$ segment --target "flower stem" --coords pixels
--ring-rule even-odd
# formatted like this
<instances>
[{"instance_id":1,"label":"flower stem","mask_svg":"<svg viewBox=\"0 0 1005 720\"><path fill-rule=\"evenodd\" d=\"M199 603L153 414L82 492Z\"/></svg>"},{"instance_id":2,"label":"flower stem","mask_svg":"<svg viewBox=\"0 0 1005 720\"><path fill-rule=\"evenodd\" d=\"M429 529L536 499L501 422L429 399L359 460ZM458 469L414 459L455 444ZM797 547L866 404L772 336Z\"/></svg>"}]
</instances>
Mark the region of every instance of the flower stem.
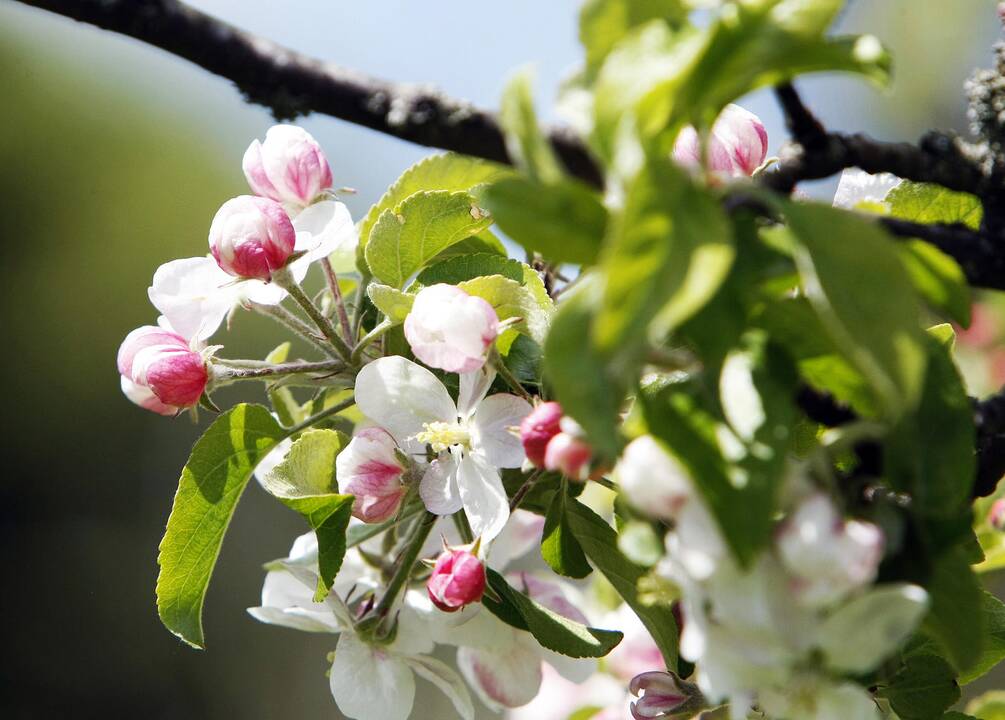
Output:
<instances>
[{"instance_id":1,"label":"flower stem","mask_svg":"<svg viewBox=\"0 0 1005 720\"><path fill-rule=\"evenodd\" d=\"M491 358L492 364L497 372L516 393L529 402L533 399L529 392L526 390L505 364L497 349L493 348Z\"/></svg>"},{"instance_id":2,"label":"flower stem","mask_svg":"<svg viewBox=\"0 0 1005 720\"><path fill-rule=\"evenodd\" d=\"M380 338L386 332L394 326L390 321L384 320L367 333L356 345L352 352L350 359L352 363L357 363L364 349L373 342Z\"/></svg>"},{"instance_id":3,"label":"flower stem","mask_svg":"<svg viewBox=\"0 0 1005 720\"><path fill-rule=\"evenodd\" d=\"M322 313L306 294L287 268L283 268L273 273L272 280L280 287L287 291L294 301L298 303L330 343L341 358L348 362L352 351L338 334L328 318Z\"/></svg>"},{"instance_id":4,"label":"flower stem","mask_svg":"<svg viewBox=\"0 0 1005 720\"><path fill-rule=\"evenodd\" d=\"M355 398L349 398L336 404L309 417L300 423L293 426L287 430L287 436L291 436L313 426L321 421L346 409L355 404Z\"/></svg>"},{"instance_id":5,"label":"flower stem","mask_svg":"<svg viewBox=\"0 0 1005 720\"><path fill-rule=\"evenodd\" d=\"M237 380L267 378L297 374L322 372L331 374L346 369L345 363L340 360L334 360L314 362L305 362L287 363L257 367L230 366L227 360L217 361L225 367L220 370L220 377L225 380Z\"/></svg>"},{"instance_id":6,"label":"flower stem","mask_svg":"<svg viewBox=\"0 0 1005 720\"><path fill-rule=\"evenodd\" d=\"M389 612L396 600L398 595L409 579L422 547L438 517L434 514L427 511L416 523L413 531L406 545L399 556L395 570L380 601L373 612L375 617L383 617Z\"/></svg>"},{"instance_id":7,"label":"flower stem","mask_svg":"<svg viewBox=\"0 0 1005 720\"><path fill-rule=\"evenodd\" d=\"M322 267L339 319L341 328L344 336L347 341L352 341L353 335L343 296L334 270L328 258L326 257L321 260Z\"/></svg>"},{"instance_id":8,"label":"flower stem","mask_svg":"<svg viewBox=\"0 0 1005 720\"><path fill-rule=\"evenodd\" d=\"M536 482L543 471L537 470L532 473L515 493L510 503L510 513L515 511Z\"/></svg>"},{"instance_id":9,"label":"flower stem","mask_svg":"<svg viewBox=\"0 0 1005 720\"><path fill-rule=\"evenodd\" d=\"M288 310L280 305L269 305L257 303L250 303L249 307L256 312L264 316L269 317L276 321L329 356L334 357L339 357L331 348L321 342L308 325L301 320Z\"/></svg>"}]
</instances>

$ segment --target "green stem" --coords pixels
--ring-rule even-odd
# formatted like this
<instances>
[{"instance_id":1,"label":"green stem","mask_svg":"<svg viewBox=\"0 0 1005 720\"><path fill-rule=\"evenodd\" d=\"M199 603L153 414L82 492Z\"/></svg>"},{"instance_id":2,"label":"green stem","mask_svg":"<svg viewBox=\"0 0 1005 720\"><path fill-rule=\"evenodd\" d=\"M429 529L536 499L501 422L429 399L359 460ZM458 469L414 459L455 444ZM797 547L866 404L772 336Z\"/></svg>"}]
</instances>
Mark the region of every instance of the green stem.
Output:
<instances>
[{"instance_id":1,"label":"green stem","mask_svg":"<svg viewBox=\"0 0 1005 720\"><path fill-rule=\"evenodd\" d=\"M505 364L497 349L493 348L491 358L492 364L499 375L516 393L529 402L533 400L532 396L522 385Z\"/></svg>"},{"instance_id":2,"label":"green stem","mask_svg":"<svg viewBox=\"0 0 1005 720\"><path fill-rule=\"evenodd\" d=\"M254 311L279 323L327 355L334 357L339 357L331 348L321 342L308 325L302 321L281 305L268 305L256 303L250 303L249 307Z\"/></svg>"},{"instance_id":3,"label":"green stem","mask_svg":"<svg viewBox=\"0 0 1005 720\"><path fill-rule=\"evenodd\" d=\"M364 349L373 342L380 338L386 332L395 326L391 322L386 319L377 325L362 338L360 340L352 351L350 360L353 364L358 363Z\"/></svg>"},{"instance_id":4,"label":"green stem","mask_svg":"<svg viewBox=\"0 0 1005 720\"><path fill-rule=\"evenodd\" d=\"M355 302L351 324L354 333L353 337L358 336L362 324L364 301L366 297L367 287L370 281L371 277L366 271L361 276L359 285L357 289Z\"/></svg>"},{"instance_id":5,"label":"green stem","mask_svg":"<svg viewBox=\"0 0 1005 720\"><path fill-rule=\"evenodd\" d=\"M273 273L272 280L280 287L287 291L296 303L297 302L331 344L342 359L348 362L351 354L351 350L346 343L337 333L330 321L309 298L287 268L283 268Z\"/></svg>"},{"instance_id":6,"label":"green stem","mask_svg":"<svg viewBox=\"0 0 1005 720\"><path fill-rule=\"evenodd\" d=\"M287 430L287 437L291 436L313 426L319 422L348 408L355 404L355 398L349 398L345 400L317 413L316 414L293 426Z\"/></svg>"},{"instance_id":7,"label":"green stem","mask_svg":"<svg viewBox=\"0 0 1005 720\"><path fill-rule=\"evenodd\" d=\"M398 595L409 579L422 547L438 517L434 514L427 511L416 523L413 532L399 558L394 572L380 601L373 612L375 617L383 617L390 611Z\"/></svg>"},{"instance_id":8,"label":"green stem","mask_svg":"<svg viewBox=\"0 0 1005 720\"><path fill-rule=\"evenodd\" d=\"M456 511L452 516L452 518L463 543L469 544L473 542L474 538L471 528L463 509Z\"/></svg>"},{"instance_id":9,"label":"green stem","mask_svg":"<svg viewBox=\"0 0 1005 720\"><path fill-rule=\"evenodd\" d=\"M413 517L425 509L421 502L417 502L414 506L402 511L399 516L388 520L382 523L370 525L366 524L356 525L350 528L347 537L347 548L352 548L368 540Z\"/></svg>"},{"instance_id":10,"label":"green stem","mask_svg":"<svg viewBox=\"0 0 1005 720\"><path fill-rule=\"evenodd\" d=\"M532 473L516 492L513 497L510 504L510 513L514 512L519 506L527 494L536 482L543 471L537 470Z\"/></svg>"},{"instance_id":11,"label":"green stem","mask_svg":"<svg viewBox=\"0 0 1005 720\"><path fill-rule=\"evenodd\" d=\"M227 360L217 361L225 367L218 370L220 379L227 380L236 380L268 378L299 374L324 372L329 373L336 373L346 368L345 364L340 360L288 363L255 367L233 367Z\"/></svg>"},{"instance_id":12,"label":"green stem","mask_svg":"<svg viewBox=\"0 0 1005 720\"><path fill-rule=\"evenodd\" d=\"M326 257L321 260L321 264L329 290L332 296L343 334L346 340L349 341L354 337L352 331L343 296L338 281L337 276L328 258Z\"/></svg>"}]
</instances>

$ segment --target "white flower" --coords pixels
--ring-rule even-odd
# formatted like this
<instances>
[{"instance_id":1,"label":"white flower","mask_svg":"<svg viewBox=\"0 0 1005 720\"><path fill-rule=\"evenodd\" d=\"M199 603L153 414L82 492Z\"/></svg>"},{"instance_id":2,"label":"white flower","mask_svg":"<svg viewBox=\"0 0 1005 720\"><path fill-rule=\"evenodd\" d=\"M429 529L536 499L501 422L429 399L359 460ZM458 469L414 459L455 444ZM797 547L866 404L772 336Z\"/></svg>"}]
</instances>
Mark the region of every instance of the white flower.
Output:
<instances>
[{"instance_id":1,"label":"white flower","mask_svg":"<svg viewBox=\"0 0 1005 720\"><path fill-rule=\"evenodd\" d=\"M361 370L356 380L355 399L361 412L392 435L406 453L420 455L428 444L438 456L430 465L420 483L420 495L427 509L439 515L451 514L463 508L475 535L488 542L502 530L509 515L508 501L498 468L520 468L525 456L519 437L514 430L532 409L527 402L513 395L499 394L485 397L495 373L482 371L460 375L459 402L455 404L443 384L428 370L400 356L391 356L374 360Z\"/></svg>"},{"instance_id":2,"label":"white flower","mask_svg":"<svg viewBox=\"0 0 1005 720\"><path fill-rule=\"evenodd\" d=\"M470 295L456 286L445 284L435 284L424 288L416 295L413 306L404 323L404 334L415 356L428 366L452 372L467 373L480 369L485 364L486 352L498 335L498 317L492 306L482 298Z\"/></svg>"},{"instance_id":3,"label":"white flower","mask_svg":"<svg viewBox=\"0 0 1005 720\"><path fill-rule=\"evenodd\" d=\"M901 184L902 179L888 173L870 174L856 168L843 170L836 192L833 203L835 207L847 209L855 209L861 204L882 205L889 192Z\"/></svg>"},{"instance_id":4,"label":"white flower","mask_svg":"<svg viewBox=\"0 0 1005 720\"><path fill-rule=\"evenodd\" d=\"M348 551L332 590L323 603L313 603L313 593L317 583L317 547L314 533L296 539L290 557L279 563L280 569L269 571L263 589L261 607L249 608L249 613L260 621L310 632L339 634L330 675L330 690L341 712L348 717L356 719L405 720L411 713L415 692L415 673L435 684L450 698L461 717L470 720L475 716L468 690L457 673L440 661L428 656L435 646L425 623L412 607L411 602L419 594L408 592L397 613L397 626L393 641L388 644L370 644L354 630L352 613L341 597L355 585L357 591L376 587L372 571L353 550Z\"/></svg>"},{"instance_id":5,"label":"white flower","mask_svg":"<svg viewBox=\"0 0 1005 720\"><path fill-rule=\"evenodd\" d=\"M802 502L782 525L777 541L777 548L782 562L794 577L793 591L802 603L811 607L822 607L841 600L854 590L872 582L875 578L884 547L883 534L876 525L859 521L845 521L839 514L832 501L825 495L817 493Z\"/></svg>"},{"instance_id":6,"label":"white flower","mask_svg":"<svg viewBox=\"0 0 1005 720\"><path fill-rule=\"evenodd\" d=\"M181 334L205 340L214 334L228 314L238 306L250 302L266 305L278 305L288 294L276 285L256 279L238 280L221 270L213 258L205 256L174 260L160 266L154 275L148 294L152 303ZM303 280L313 262L330 255L336 271L345 272L352 269L358 236L348 211L341 202L325 201L308 207L293 220L296 236L295 252L304 254L288 265L298 283Z\"/></svg>"}]
</instances>

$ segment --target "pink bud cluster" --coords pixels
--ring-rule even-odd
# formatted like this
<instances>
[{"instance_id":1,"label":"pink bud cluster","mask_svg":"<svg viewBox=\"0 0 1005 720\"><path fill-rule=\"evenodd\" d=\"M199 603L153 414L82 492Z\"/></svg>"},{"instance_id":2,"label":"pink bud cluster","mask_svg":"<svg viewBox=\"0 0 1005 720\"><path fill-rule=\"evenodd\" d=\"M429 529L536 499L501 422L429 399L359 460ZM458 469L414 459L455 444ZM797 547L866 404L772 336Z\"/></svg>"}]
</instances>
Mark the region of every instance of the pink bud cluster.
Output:
<instances>
[{"instance_id":1,"label":"pink bud cluster","mask_svg":"<svg viewBox=\"0 0 1005 720\"><path fill-rule=\"evenodd\" d=\"M732 103L726 107L714 124L707 142L706 155L708 169L714 174L729 177L751 176L765 160L767 154L768 136L764 125L756 115ZM684 167L697 168L702 166L702 150L701 139L695 128L688 126L679 134L674 149L674 159Z\"/></svg>"},{"instance_id":2,"label":"pink bud cluster","mask_svg":"<svg viewBox=\"0 0 1005 720\"><path fill-rule=\"evenodd\" d=\"M572 479L585 480L589 471L589 465L593 455L592 448L585 442L581 428L570 418L564 415L560 404L556 402L546 402L537 406L522 422L520 428L520 437L528 460L534 465L551 471L560 472Z\"/></svg>"},{"instance_id":3,"label":"pink bud cluster","mask_svg":"<svg viewBox=\"0 0 1005 720\"><path fill-rule=\"evenodd\" d=\"M453 548L447 546L438 557L433 568L432 574L427 582L427 591L430 599L436 607L445 612L455 612L467 605L479 601L484 593L486 585L486 573L483 563L468 548L462 547Z\"/></svg>"},{"instance_id":4,"label":"pink bud cluster","mask_svg":"<svg viewBox=\"0 0 1005 720\"><path fill-rule=\"evenodd\" d=\"M650 671L638 675L632 679L629 688L632 695L638 697L642 695L638 700L631 703L630 711L634 720L651 720L655 718L665 718L683 712L696 704L700 705L700 692L692 685L681 680L671 673L659 671Z\"/></svg>"},{"instance_id":5,"label":"pink bud cluster","mask_svg":"<svg viewBox=\"0 0 1005 720\"><path fill-rule=\"evenodd\" d=\"M118 353L117 364L123 391L128 398L141 407L163 415L174 415L183 409L196 405L205 390L209 378L205 361L200 353L191 349L187 340L176 333L156 326L143 326L129 333L121 345Z\"/></svg>"}]
</instances>

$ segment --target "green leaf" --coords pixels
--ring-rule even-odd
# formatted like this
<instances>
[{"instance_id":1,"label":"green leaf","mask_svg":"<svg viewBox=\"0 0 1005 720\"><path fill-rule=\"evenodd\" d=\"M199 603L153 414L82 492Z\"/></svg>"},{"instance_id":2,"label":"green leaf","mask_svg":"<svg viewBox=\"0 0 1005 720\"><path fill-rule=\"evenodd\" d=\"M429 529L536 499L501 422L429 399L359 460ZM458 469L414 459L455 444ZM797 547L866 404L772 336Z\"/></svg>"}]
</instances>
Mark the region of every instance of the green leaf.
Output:
<instances>
[{"instance_id":1,"label":"green leaf","mask_svg":"<svg viewBox=\"0 0 1005 720\"><path fill-rule=\"evenodd\" d=\"M643 567L653 567L663 556L665 551L662 541L649 523L640 521L629 521L618 534L618 549L631 561Z\"/></svg>"},{"instance_id":2,"label":"green leaf","mask_svg":"<svg viewBox=\"0 0 1005 720\"><path fill-rule=\"evenodd\" d=\"M393 210L384 210L375 224L365 251L366 261L375 278L395 288L401 288L410 277L446 248L488 227L493 220L474 203L473 198L466 192L433 191L413 194Z\"/></svg>"},{"instance_id":3,"label":"green leaf","mask_svg":"<svg viewBox=\"0 0 1005 720\"><path fill-rule=\"evenodd\" d=\"M916 405L923 385L926 354L923 335L918 327L919 307L913 286L892 240L871 222L854 214L815 204L788 202L784 206L791 229L798 242L795 251L795 258L805 294L834 343L875 390L888 417L896 418Z\"/></svg>"},{"instance_id":4,"label":"green leaf","mask_svg":"<svg viewBox=\"0 0 1005 720\"><path fill-rule=\"evenodd\" d=\"M188 644L200 648L204 647L201 613L209 583L225 533L237 503L256 465L286 434L264 406L239 404L219 416L196 443L182 473L165 533L159 547L158 563L160 567L156 588L158 612L164 625Z\"/></svg>"},{"instance_id":5,"label":"green leaf","mask_svg":"<svg viewBox=\"0 0 1005 720\"><path fill-rule=\"evenodd\" d=\"M660 338L701 309L717 291L728 273L735 255L731 227L717 198L691 182L687 175L668 158L652 158L628 185L623 210L613 219L602 265L606 274L603 305L596 322L596 345L602 353L616 354L620 361L630 366L650 334Z\"/></svg>"},{"instance_id":6,"label":"green leaf","mask_svg":"<svg viewBox=\"0 0 1005 720\"><path fill-rule=\"evenodd\" d=\"M509 253L506 248L496 235L489 229L483 229L478 233L456 243L442 251L431 260L429 264L433 265L454 257L475 254L487 254L507 258Z\"/></svg>"},{"instance_id":7,"label":"green leaf","mask_svg":"<svg viewBox=\"0 0 1005 720\"><path fill-rule=\"evenodd\" d=\"M411 311L414 300L414 296L410 294L386 285L378 283L371 283L367 288L367 294L373 304L394 324L402 323Z\"/></svg>"},{"instance_id":8,"label":"green leaf","mask_svg":"<svg viewBox=\"0 0 1005 720\"><path fill-rule=\"evenodd\" d=\"M545 520L541 545L542 558L559 575L578 579L588 576L592 571L583 551L571 530L566 517L568 496L567 491L567 481L564 477L551 502Z\"/></svg>"},{"instance_id":9,"label":"green leaf","mask_svg":"<svg viewBox=\"0 0 1005 720\"><path fill-rule=\"evenodd\" d=\"M586 51L587 72L593 72L599 68L603 61L615 46L630 30L651 20L660 19L675 24L681 24L687 17L687 9L681 0L588 0L581 9L579 24L579 38Z\"/></svg>"},{"instance_id":10,"label":"green leaf","mask_svg":"<svg viewBox=\"0 0 1005 720\"><path fill-rule=\"evenodd\" d=\"M304 419L302 410L289 388L280 386L269 386L266 391L270 401L282 425L289 427ZM286 362L291 348L291 342L284 342L278 346L265 357L265 363L278 364Z\"/></svg>"},{"instance_id":11,"label":"green leaf","mask_svg":"<svg viewBox=\"0 0 1005 720\"><path fill-rule=\"evenodd\" d=\"M999 690L994 690L983 694L969 702L966 708L967 713L975 719L984 720L1005 720L1005 691Z\"/></svg>"},{"instance_id":12,"label":"green leaf","mask_svg":"<svg viewBox=\"0 0 1005 720\"><path fill-rule=\"evenodd\" d=\"M346 532L351 514L353 496L339 494L335 474L335 458L349 441L345 435L335 430L307 430L293 443L285 458L265 477L263 484L266 490L304 517L317 536L319 557L319 582L314 598L316 603L322 601L328 593L341 566L346 548Z\"/></svg>"},{"instance_id":13,"label":"green leaf","mask_svg":"<svg viewBox=\"0 0 1005 720\"><path fill-rule=\"evenodd\" d=\"M458 283L458 287L470 294L484 299L494 308L499 319L521 318L522 320L501 335L498 341L501 352L506 353L515 338L515 331L527 335L536 342L543 343L554 311L550 298L544 306L531 290L520 283L501 275L484 276Z\"/></svg>"},{"instance_id":14,"label":"green leaf","mask_svg":"<svg viewBox=\"0 0 1005 720\"><path fill-rule=\"evenodd\" d=\"M942 713L960 699L960 690L954 679L954 670L945 660L935 655L921 654L908 657L905 666L892 679L889 685L880 689L877 694L889 700L893 709L902 720L931 720L943 717Z\"/></svg>"},{"instance_id":15,"label":"green leaf","mask_svg":"<svg viewBox=\"0 0 1005 720\"><path fill-rule=\"evenodd\" d=\"M498 602L486 594L481 601L495 615L512 626L529 631L542 646L548 649L573 658L604 657L624 638L621 632L591 628L564 617L543 606L508 584L502 575L491 569L487 569L488 585L498 598Z\"/></svg>"},{"instance_id":16,"label":"green leaf","mask_svg":"<svg viewBox=\"0 0 1005 720\"><path fill-rule=\"evenodd\" d=\"M417 277L417 283L427 286L439 283L454 284L480 277L495 275L500 275L523 284L524 280L524 264L516 260L494 254L482 253L455 256L426 268Z\"/></svg>"},{"instance_id":17,"label":"green leaf","mask_svg":"<svg viewBox=\"0 0 1005 720\"><path fill-rule=\"evenodd\" d=\"M983 590L981 598L981 625L984 631L982 652L979 658L966 672L962 673L959 679L960 684L965 685L984 676L1005 659L1005 605L997 597ZM1005 703L1002 704L1003 720L1005 720Z\"/></svg>"},{"instance_id":18,"label":"green leaf","mask_svg":"<svg viewBox=\"0 0 1005 720\"><path fill-rule=\"evenodd\" d=\"M565 179L546 185L524 177L513 177L500 180L481 190L479 200L492 214L495 221L506 234L529 252L536 252L553 263L593 264L601 248L607 220L607 212L596 193L578 181L571 179Z\"/></svg>"},{"instance_id":19,"label":"green leaf","mask_svg":"<svg viewBox=\"0 0 1005 720\"><path fill-rule=\"evenodd\" d=\"M920 240L912 240L900 243L897 247L911 280L919 295L933 308L944 313L951 319L964 327L969 327L972 301L970 290L965 275L955 260L931 244Z\"/></svg>"},{"instance_id":20,"label":"green leaf","mask_svg":"<svg viewBox=\"0 0 1005 720\"><path fill-rule=\"evenodd\" d=\"M360 224L359 239L360 252L364 251L374 226L383 212L396 209L404 200L416 193L439 190L452 192L469 191L481 185L511 174L512 170L503 166L468 156L446 153L427 157L408 168L369 211Z\"/></svg>"},{"instance_id":21,"label":"green leaf","mask_svg":"<svg viewBox=\"0 0 1005 720\"><path fill-rule=\"evenodd\" d=\"M955 192L934 184L918 183L904 180L886 195L885 202L889 207L890 214L895 217L923 224L940 223L952 224L957 223L965 224L972 229L979 229L983 214L983 208L979 199L971 194Z\"/></svg>"},{"instance_id":22,"label":"green leaf","mask_svg":"<svg viewBox=\"0 0 1005 720\"><path fill-rule=\"evenodd\" d=\"M591 276L579 280L579 285L565 297L554 316L544 347L544 366L545 374L565 412L578 422L588 434L592 445L599 455L612 460L618 456L620 449L618 433L619 414L627 389L627 381L610 371L605 359L596 350L592 335L593 316L599 303L601 290L599 277Z\"/></svg>"},{"instance_id":23,"label":"green leaf","mask_svg":"<svg viewBox=\"0 0 1005 720\"><path fill-rule=\"evenodd\" d=\"M984 645L983 591L961 548L954 548L945 552L935 560L927 587L931 600L931 608L924 624L924 629L936 639L948 658L959 672L965 674L974 669L982 656Z\"/></svg>"},{"instance_id":24,"label":"green leaf","mask_svg":"<svg viewBox=\"0 0 1005 720\"><path fill-rule=\"evenodd\" d=\"M673 614L668 605L646 605L641 602L638 593L638 583L647 573L646 569L632 562L618 550L618 538L613 528L589 508L574 499L567 502L567 520L572 531L586 555L597 569L615 589L620 596L636 614L648 631L662 654L667 669L678 671L678 628Z\"/></svg>"},{"instance_id":25,"label":"green leaf","mask_svg":"<svg viewBox=\"0 0 1005 720\"><path fill-rule=\"evenodd\" d=\"M533 72L528 68L523 68L515 73L507 84L502 95L499 119L503 132L508 153L515 165L533 180L546 184L557 182L562 178L562 171L557 158L547 138L541 130L534 109L532 84Z\"/></svg>"}]
</instances>

